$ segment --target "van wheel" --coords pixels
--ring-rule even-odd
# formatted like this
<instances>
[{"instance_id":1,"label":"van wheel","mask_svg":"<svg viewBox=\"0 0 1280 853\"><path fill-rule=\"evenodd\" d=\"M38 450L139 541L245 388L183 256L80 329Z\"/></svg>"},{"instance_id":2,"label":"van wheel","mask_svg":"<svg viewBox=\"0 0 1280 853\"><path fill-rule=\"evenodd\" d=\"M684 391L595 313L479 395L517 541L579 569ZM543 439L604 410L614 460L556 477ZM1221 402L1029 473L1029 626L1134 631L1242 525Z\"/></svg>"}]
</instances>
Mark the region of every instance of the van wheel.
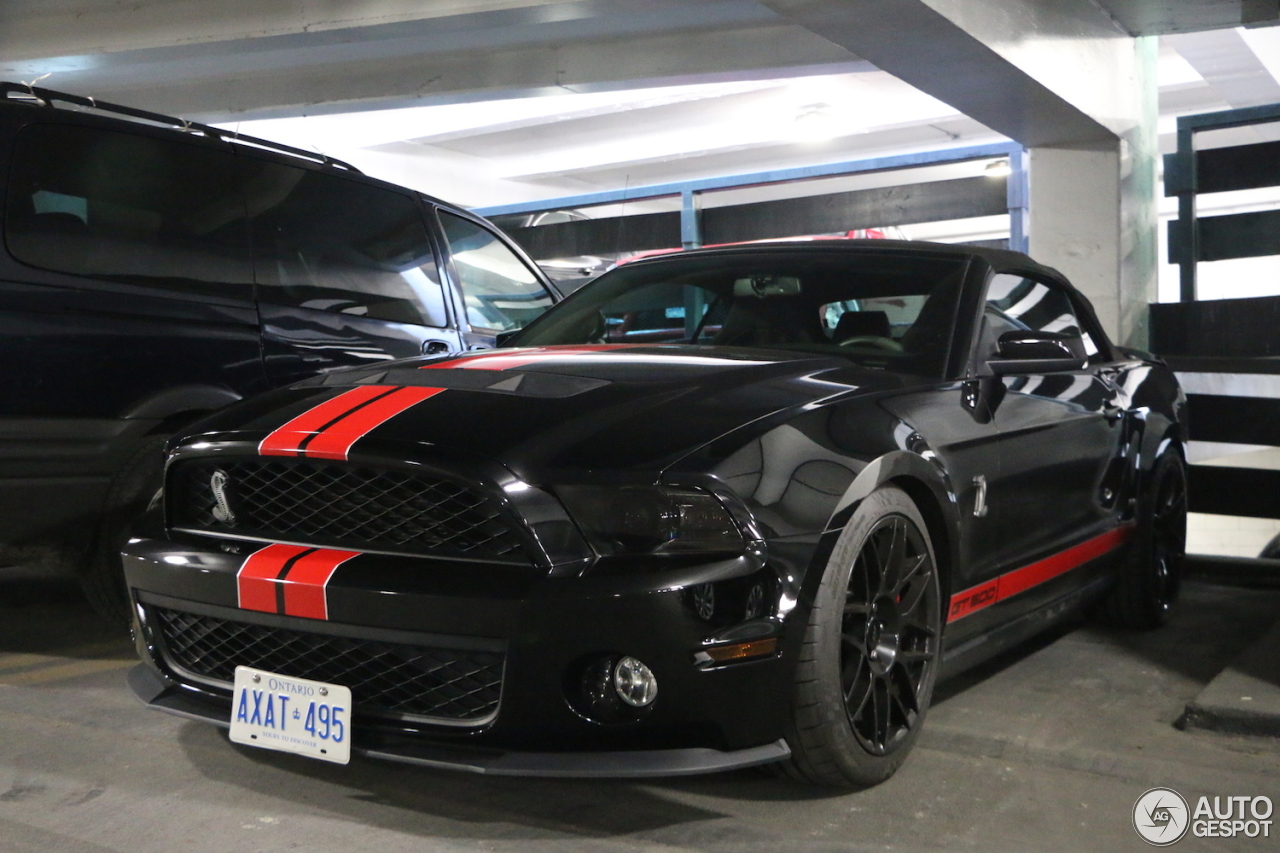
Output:
<instances>
[{"instance_id":1,"label":"van wheel","mask_svg":"<svg viewBox=\"0 0 1280 853\"><path fill-rule=\"evenodd\" d=\"M80 576L81 586L92 607L101 615L114 624L127 627L130 622L130 608L120 553L126 539L129 525L145 511L148 503L159 487L163 476L163 447L167 438L163 436L153 436L144 439L115 476L105 499L99 527L91 554Z\"/></svg>"},{"instance_id":2,"label":"van wheel","mask_svg":"<svg viewBox=\"0 0 1280 853\"><path fill-rule=\"evenodd\" d=\"M901 766L919 736L932 695L938 667L941 633L940 587L935 558L924 521L908 494L890 485L873 492L861 504L835 545L815 598L796 669L792 713L785 734L793 756L781 766L784 773L803 781L846 788L872 785L884 781Z\"/></svg>"}]
</instances>

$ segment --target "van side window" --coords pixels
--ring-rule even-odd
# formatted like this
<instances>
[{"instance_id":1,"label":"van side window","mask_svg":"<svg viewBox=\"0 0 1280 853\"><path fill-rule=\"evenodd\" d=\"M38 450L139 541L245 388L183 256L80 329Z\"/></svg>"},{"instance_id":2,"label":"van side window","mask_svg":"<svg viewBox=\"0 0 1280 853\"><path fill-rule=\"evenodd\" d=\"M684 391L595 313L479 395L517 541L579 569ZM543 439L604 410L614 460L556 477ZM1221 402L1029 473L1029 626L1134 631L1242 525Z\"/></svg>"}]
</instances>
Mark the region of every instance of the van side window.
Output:
<instances>
[{"instance_id":1,"label":"van side window","mask_svg":"<svg viewBox=\"0 0 1280 853\"><path fill-rule=\"evenodd\" d=\"M366 317L378 320L441 327L449 325L437 264L417 199L409 195L328 174L248 158L250 175L246 185L246 203L252 222L255 273L261 301Z\"/></svg>"},{"instance_id":2,"label":"van side window","mask_svg":"<svg viewBox=\"0 0 1280 853\"><path fill-rule=\"evenodd\" d=\"M552 303L551 295L534 274L511 250L492 233L474 222L441 210L439 215L465 302L467 317L470 327L506 331L522 328L546 310Z\"/></svg>"},{"instance_id":3,"label":"van side window","mask_svg":"<svg viewBox=\"0 0 1280 853\"><path fill-rule=\"evenodd\" d=\"M247 229L236 160L231 153L194 144L74 125L36 124L22 129L16 140L4 222L5 241L12 256L25 264L47 270L195 293L251 299L252 281Z\"/></svg>"}]
</instances>

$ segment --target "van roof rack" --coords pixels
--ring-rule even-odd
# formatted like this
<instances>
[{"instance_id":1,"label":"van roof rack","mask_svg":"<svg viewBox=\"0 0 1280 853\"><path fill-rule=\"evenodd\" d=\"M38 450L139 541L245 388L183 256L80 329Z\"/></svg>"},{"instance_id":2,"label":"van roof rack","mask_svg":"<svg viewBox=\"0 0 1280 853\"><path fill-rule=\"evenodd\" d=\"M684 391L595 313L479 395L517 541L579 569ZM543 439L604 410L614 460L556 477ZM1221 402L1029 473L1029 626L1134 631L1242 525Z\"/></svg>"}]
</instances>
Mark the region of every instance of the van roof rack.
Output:
<instances>
[{"instance_id":1,"label":"van roof rack","mask_svg":"<svg viewBox=\"0 0 1280 853\"><path fill-rule=\"evenodd\" d=\"M248 136L171 116L57 91L22 83L0 82L0 98L51 108L58 102L123 116L206 136L223 142L237 142L286 153L292 156L359 174L361 170L348 163L313 151L309 151L255 137Z\"/></svg>"}]
</instances>

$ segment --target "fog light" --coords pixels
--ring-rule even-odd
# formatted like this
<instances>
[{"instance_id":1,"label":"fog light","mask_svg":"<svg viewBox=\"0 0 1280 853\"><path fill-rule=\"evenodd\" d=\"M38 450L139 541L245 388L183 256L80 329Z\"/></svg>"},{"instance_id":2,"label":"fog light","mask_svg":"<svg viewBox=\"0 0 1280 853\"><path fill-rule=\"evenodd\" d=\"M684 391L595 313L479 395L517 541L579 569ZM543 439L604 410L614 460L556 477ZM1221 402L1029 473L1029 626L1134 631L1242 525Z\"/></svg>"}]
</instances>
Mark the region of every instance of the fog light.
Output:
<instances>
[{"instance_id":1,"label":"fog light","mask_svg":"<svg viewBox=\"0 0 1280 853\"><path fill-rule=\"evenodd\" d=\"M614 688L620 698L630 706L639 708L649 706L657 696L657 682L653 672L642 662L630 656L624 656L615 664L613 678Z\"/></svg>"}]
</instances>

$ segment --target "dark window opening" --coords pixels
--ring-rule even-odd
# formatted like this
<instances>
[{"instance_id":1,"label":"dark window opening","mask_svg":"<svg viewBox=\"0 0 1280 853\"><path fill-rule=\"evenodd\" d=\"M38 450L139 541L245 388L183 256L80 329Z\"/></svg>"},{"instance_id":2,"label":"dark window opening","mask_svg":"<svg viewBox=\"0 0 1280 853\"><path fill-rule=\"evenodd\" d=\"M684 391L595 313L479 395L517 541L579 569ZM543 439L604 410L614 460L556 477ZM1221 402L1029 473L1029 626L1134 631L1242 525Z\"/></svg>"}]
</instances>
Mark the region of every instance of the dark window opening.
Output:
<instances>
[{"instance_id":1,"label":"dark window opening","mask_svg":"<svg viewBox=\"0 0 1280 853\"><path fill-rule=\"evenodd\" d=\"M263 301L397 322L442 327L449 325L437 264L416 198L394 191L304 169L254 161L246 187L246 202L253 222L254 266Z\"/></svg>"},{"instance_id":2,"label":"dark window opening","mask_svg":"<svg viewBox=\"0 0 1280 853\"><path fill-rule=\"evenodd\" d=\"M44 124L23 128L16 141L4 226L5 240L11 254L21 262L41 269L189 292L249 298L252 292L248 237L237 159L230 153L194 144L72 125Z\"/></svg>"}]
</instances>

